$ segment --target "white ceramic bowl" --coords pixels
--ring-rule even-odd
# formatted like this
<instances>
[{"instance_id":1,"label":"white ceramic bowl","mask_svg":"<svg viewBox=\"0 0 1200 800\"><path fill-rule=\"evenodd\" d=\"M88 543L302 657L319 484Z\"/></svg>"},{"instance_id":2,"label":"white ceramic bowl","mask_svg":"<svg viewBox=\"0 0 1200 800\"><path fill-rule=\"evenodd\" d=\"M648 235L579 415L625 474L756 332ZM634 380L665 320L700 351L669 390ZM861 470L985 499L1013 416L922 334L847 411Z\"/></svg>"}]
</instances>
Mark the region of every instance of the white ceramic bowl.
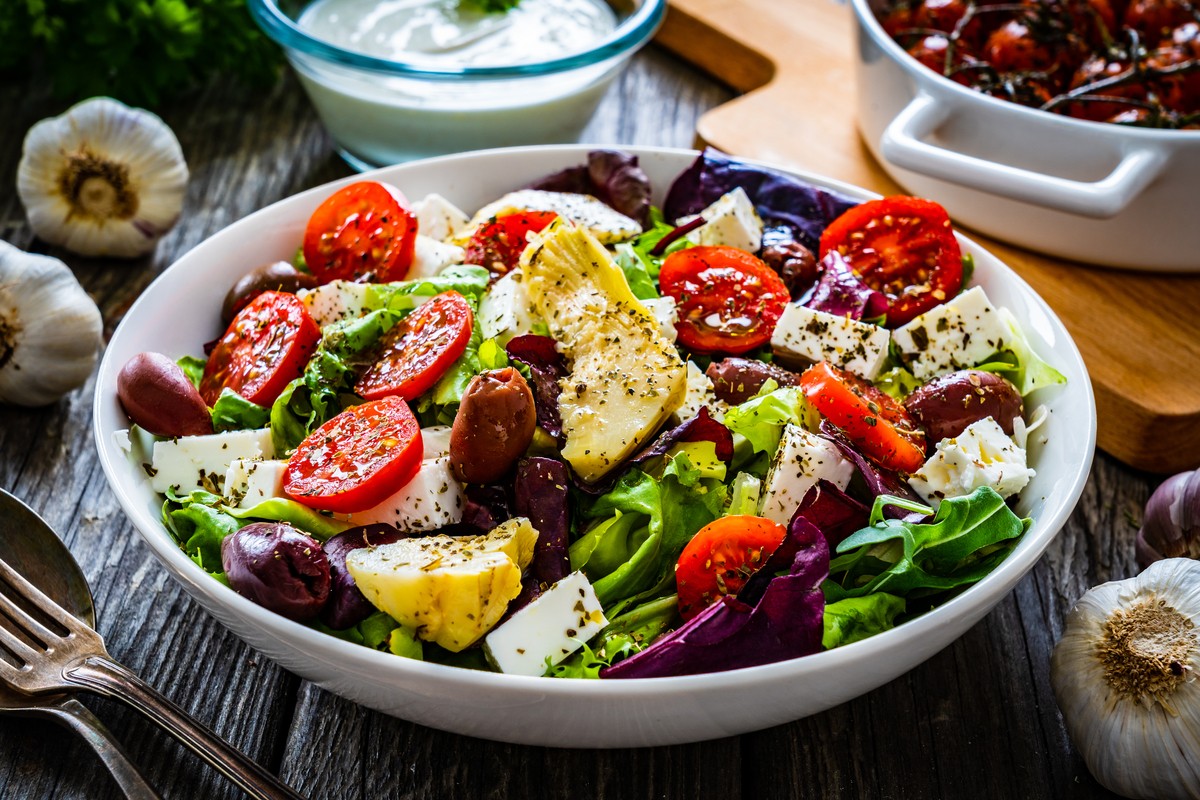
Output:
<instances>
[{"instance_id":1,"label":"white ceramic bowl","mask_svg":"<svg viewBox=\"0 0 1200 800\"><path fill-rule=\"evenodd\" d=\"M1045 253L1104 266L1177 272L1200 272L1200 225L1196 225L1196 187L1200 185L1200 131L1149 129L1075 119L997 99L972 90L933 72L908 55L883 29L873 13L882 0L851 0L857 24L858 122L866 145L888 173L910 192L942 202L956 220L989 235Z\"/></svg>"},{"instance_id":2,"label":"white ceramic bowl","mask_svg":"<svg viewBox=\"0 0 1200 800\"><path fill-rule=\"evenodd\" d=\"M1036 520L1009 558L980 583L922 617L864 641L800 659L741 670L681 678L614 681L559 680L483 673L399 658L338 640L266 611L203 573L178 547L159 521L161 503L142 471L115 443L113 433L129 425L115 398L118 369L134 354L151 348L174 356L194 352L218 334L220 304L230 284L255 265L292 256L311 212L336 187L359 178L350 178L285 199L228 227L189 252L146 289L115 332L100 367L94 412L96 441L105 473L120 503L156 556L206 610L254 647L288 669L340 695L380 711L440 729L509 742L562 747L620 747L658 745L718 738L772 726L825 710L890 681L938 652L982 618L1031 568L1076 505L1088 475L1095 444L1095 410L1090 384L1081 357L1060 321L1027 284L988 253L964 238L961 244L976 258L976 278L994 302L1013 310L1039 352L1066 375L1070 383L1037 399L1051 413L1044 429L1049 442L1030 451L1037 474L1023 494L1018 510ZM469 211L543 174L585 161L587 146L484 151L417 162L377 171L368 176L396 184L411 198L437 191ZM674 177L697 155L687 150L633 148L661 197ZM867 200L873 195L843 184L801 173L802 178Z\"/></svg>"}]
</instances>

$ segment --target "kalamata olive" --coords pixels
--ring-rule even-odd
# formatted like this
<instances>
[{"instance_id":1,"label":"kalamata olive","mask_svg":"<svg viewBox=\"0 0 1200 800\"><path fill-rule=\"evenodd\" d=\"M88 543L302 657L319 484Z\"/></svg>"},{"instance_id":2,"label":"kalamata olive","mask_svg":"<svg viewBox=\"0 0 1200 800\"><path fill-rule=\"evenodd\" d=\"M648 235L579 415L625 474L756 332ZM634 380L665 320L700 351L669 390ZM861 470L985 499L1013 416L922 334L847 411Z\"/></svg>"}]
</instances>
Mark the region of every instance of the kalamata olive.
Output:
<instances>
[{"instance_id":1,"label":"kalamata olive","mask_svg":"<svg viewBox=\"0 0 1200 800\"><path fill-rule=\"evenodd\" d=\"M1009 434L1013 433L1013 420L1023 414L1022 398L1016 388L1004 378L992 373L975 370L965 370L936 377L910 394L904 404L907 411L926 432L931 445L944 439L956 437L970 424L990 416Z\"/></svg>"},{"instance_id":2,"label":"kalamata olive","mask_svg":"<svg viewBox=\"0 0 1200 800\"><path fill-rule=\"evenodd\" d=\"M222 323L227 326L241 309L260 294L266 291L277 291L293 293L303 288L314 288L320 283L313 275L299 271L291 264L285 261L278 261L258 267L238 280L231 288L227 294L222 307Z\"/></svg>"},{"instance_id":3,"label":"kalamata olive","mask_svg":"<svg viewBox=\"0 0 1200 800\"><path fill-rule=\"evenodd\" d=\"M221 548L223 565L231 587L241 595L270 610L295 621L307 621L317 617L330 597L331 580L330 563L320 543L306 534L285 523L259 522L245 526L224 539Z\"/></svg>"},{"instance_id":4,"label":"kalamata olive","mask_svg":"<svg viewBox=\"0 0 1200 800\"><path fill-rule=\"evenodd\" d=\"M706 374L713 383L714 393L718 399L734 405L742 403L754 396L770 378L774 380L782 387L799 385L799 375L781 367L752 359L731 357L712 362L706 370Z\"/></svg>"},{"instance_id":5,"label":"kalamata olive","mask_svg":"<svg viewBox=\"0 0 1200 800\"><path fill-rule=\"evenodd\" d=\"M211 415L197 389L177 364L168 357L159 353L146 352L136 355L123 366L118 375L117 382L118 399L131 421L152 434L169 437L212 434L213 430Z\"/></svg>"},{"instance_id":6,"label":"kalamata olive","mask_svg":"<svg viewBox=\"0 0 1200 800\"><path fill-rule=\"evenodd\" d=\"M760 255L764 262L779 274L793 299L797 299L810 289L819 276L820 271L814 254L803 244L793 238L790 229L778 227L769 227L764 230Z\"/></svg>"},{"instance_id":7,"label":"kalamata olive","mask_svg":"<svg viewBox=\"0 0 1200 800\"><path fill-rule=\"evenodd\" d=\"M372 524L350 529L329 539L323 547L329 563L331 584L329 600L321 614L321 621L335 630L343 630L356 625L375 613L376 609L362 594L346 567L346 557L351 551L362 548L390 544L407 536L388 524Z\"/></svg>"},{"instance_id":8,"label":"kalamata olive","mask_svg":"<svg viewBox=\"0 0 1200 800\"><path fill-rule=\"evenodd\" d=\"M531 443L536 425L535 407L532 393L521 374L510 366L502 369L484 372L474 377L466 390L452 427L449 450L452 472L461 481L471 483L492 483L503 477L512 469Z\"/></svg>"}]
</instances>

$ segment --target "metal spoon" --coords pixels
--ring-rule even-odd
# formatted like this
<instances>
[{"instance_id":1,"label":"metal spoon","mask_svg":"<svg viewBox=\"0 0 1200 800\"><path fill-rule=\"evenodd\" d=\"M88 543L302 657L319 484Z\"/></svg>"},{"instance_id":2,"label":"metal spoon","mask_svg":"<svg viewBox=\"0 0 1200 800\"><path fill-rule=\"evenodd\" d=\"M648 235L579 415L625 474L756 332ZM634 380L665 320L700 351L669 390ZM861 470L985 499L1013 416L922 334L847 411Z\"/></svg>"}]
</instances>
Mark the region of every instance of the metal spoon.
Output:
<instances>
[{"instance_id":1,"label":"metal spoon","mask_svg":"<svg viewBox=\"0 0 1200 800\"><path fill-rule=\"evenodd\" d=\"M23 503L0 489L0 558L11 564L36 583L61 606L91 627L95 627L95 608L87 581L67 549L41 518ZM0 715L9 715L49 718L78 733L96 753L126 796L132 800L161 800L161 796L147 781L112 734L88 708L68 695L29 697L0 685Z\"/></svg>"}]
</instances>

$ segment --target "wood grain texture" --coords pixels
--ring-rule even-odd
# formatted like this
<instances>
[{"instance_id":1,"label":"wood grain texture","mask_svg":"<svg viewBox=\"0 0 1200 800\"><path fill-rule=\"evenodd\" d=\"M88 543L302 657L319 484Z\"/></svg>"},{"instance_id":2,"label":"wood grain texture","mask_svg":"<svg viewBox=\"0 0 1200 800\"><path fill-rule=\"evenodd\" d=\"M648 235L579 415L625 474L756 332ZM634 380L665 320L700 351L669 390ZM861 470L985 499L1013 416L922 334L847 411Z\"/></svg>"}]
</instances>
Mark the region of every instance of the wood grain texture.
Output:
<instances>
[{"instance_id":1,"label":"wood grain texture","mask_svg":"<svg viewBox=\"0 0 1200 800\"><path fill-rule=\"evenodd\" d=\"M0 484L31 504L61 533L95 588L101 630L115 656L312 798L439 800L443 798L720 798L1075 798L1110 797L1094 784L1068 742L1048 686L1048 659L1065 611L1088 585L1133 574L1132 537L1152 480L1101 454L1077 512L1035 569L992 614L944 652L891 684L818 716L750 735L694 745L626 751L572 751L504 745L437 732L358 707L292 676L253 652L205 614L171 581L125 520L101 474L90 435L91 382L55 405L33 410L0 407ZM180 98L162 112L180 136L192 170L185 215L152 257L124 264L63 256L101 306L110 331L147 282L179 255L227 223L296 191L348 174L296 84L289 77L268 93L218 86ZM732 93L657 49L639 55L606 99L587 135L594 142L687 146L700 113L729 99ZM115 798L115 789L90 752L48 722L1 718L0 723L0 799ZM115 702L87 698L168 798L235 798L239 795L177 746ZM12 187L24 131L37 119L62 110L30 84L0 87L0 186ZM0 191L0 238L45 252L30 236L14 193ZM805 691L803 686L779 686L779 692Z\"/></svg>"},{"instance_id":2,"label":"wood grain texture","mask_svg":"<svg viewBox=\"0 0 1200 800\"><path fill-rule=\"evenodd\" d=\"M870 155L858 134L856 117L853 14L847 6L828 0L671 0L671 12L658 40L690 61L747 93L705 114L698 124L698 139L728 152L806 169L887 194L903 193ZM1087 363L1097 396L1100 447L1139 468L1165 474L1200 466L1200 317L1193 311L1200 303L1200 276L1166 276L1096 269L1043 256L971 234L1022 275L1049 302L1071 332Z\"/></svg>"}]
</instances>

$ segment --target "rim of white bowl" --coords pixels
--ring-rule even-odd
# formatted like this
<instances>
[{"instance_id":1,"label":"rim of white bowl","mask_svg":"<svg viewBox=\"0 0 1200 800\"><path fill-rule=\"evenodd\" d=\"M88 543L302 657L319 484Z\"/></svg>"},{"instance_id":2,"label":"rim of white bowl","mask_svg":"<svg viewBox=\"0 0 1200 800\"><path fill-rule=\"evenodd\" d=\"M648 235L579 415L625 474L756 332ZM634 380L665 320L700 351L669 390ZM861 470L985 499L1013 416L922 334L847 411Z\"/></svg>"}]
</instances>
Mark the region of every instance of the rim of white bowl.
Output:
<instances>
[{"instance_id":1,"label":"rim of white bowl","mask_svg":"<svg viewBox=\"0 0 1200 800\"><path fill-rule=\"evenodd\" d=\"M1093 392L1082 357L1062 322L1032 287L999 259L967 237L957 234L960 240L991 258L1004 276L1044 314L1062 340L1083 378L1078 385L1059 390L1081 392L1088 412L1084 457L1073 466L1064 492L1045 501L1050 510L1035 520L1012 553L982 580L919 617L858 642L789 660L719 672L674 677L611 680L559 679L493 673L404 658L347 642L268 611L205 574L170 537L161 522L148 516L117 477L116 455L105 438L114 431L102 431L109 401L104 378L117 372L109 362L111 348L105 350L93 403L93 431L105 476L124 512L154 553L184 583L279 639L312 652L337 653L339 669L377 680L388 677L481 685L501 691L535 690L548 696L660 696L732 688L751 679L779 679L790 673L824 668L835 670L844 664L875 658L905 638L917 638L956 616L966 616L993 592L1003 597L1031 569L1074 510L1089 475L1095 449L1096 416ZM587 151L614 146L580 144L499 148L443 156L386 167L317 186L273 203L212 234L216 237L233 226L271 212L276 204L311 194L320 193L394 169L476 160L539 152ZM772 169L861 200L876 199L880 195L838 180L753 159L734 157L746 163ZM155 279L132 305L111 338L116 340L128 319L135 317L153 285L168 280L182 257ZM622 150L637 155L697 156L699 151L683 148L622 146ZM210 237L185 254L205 246Z\"/></svg>"}]
</instances>

